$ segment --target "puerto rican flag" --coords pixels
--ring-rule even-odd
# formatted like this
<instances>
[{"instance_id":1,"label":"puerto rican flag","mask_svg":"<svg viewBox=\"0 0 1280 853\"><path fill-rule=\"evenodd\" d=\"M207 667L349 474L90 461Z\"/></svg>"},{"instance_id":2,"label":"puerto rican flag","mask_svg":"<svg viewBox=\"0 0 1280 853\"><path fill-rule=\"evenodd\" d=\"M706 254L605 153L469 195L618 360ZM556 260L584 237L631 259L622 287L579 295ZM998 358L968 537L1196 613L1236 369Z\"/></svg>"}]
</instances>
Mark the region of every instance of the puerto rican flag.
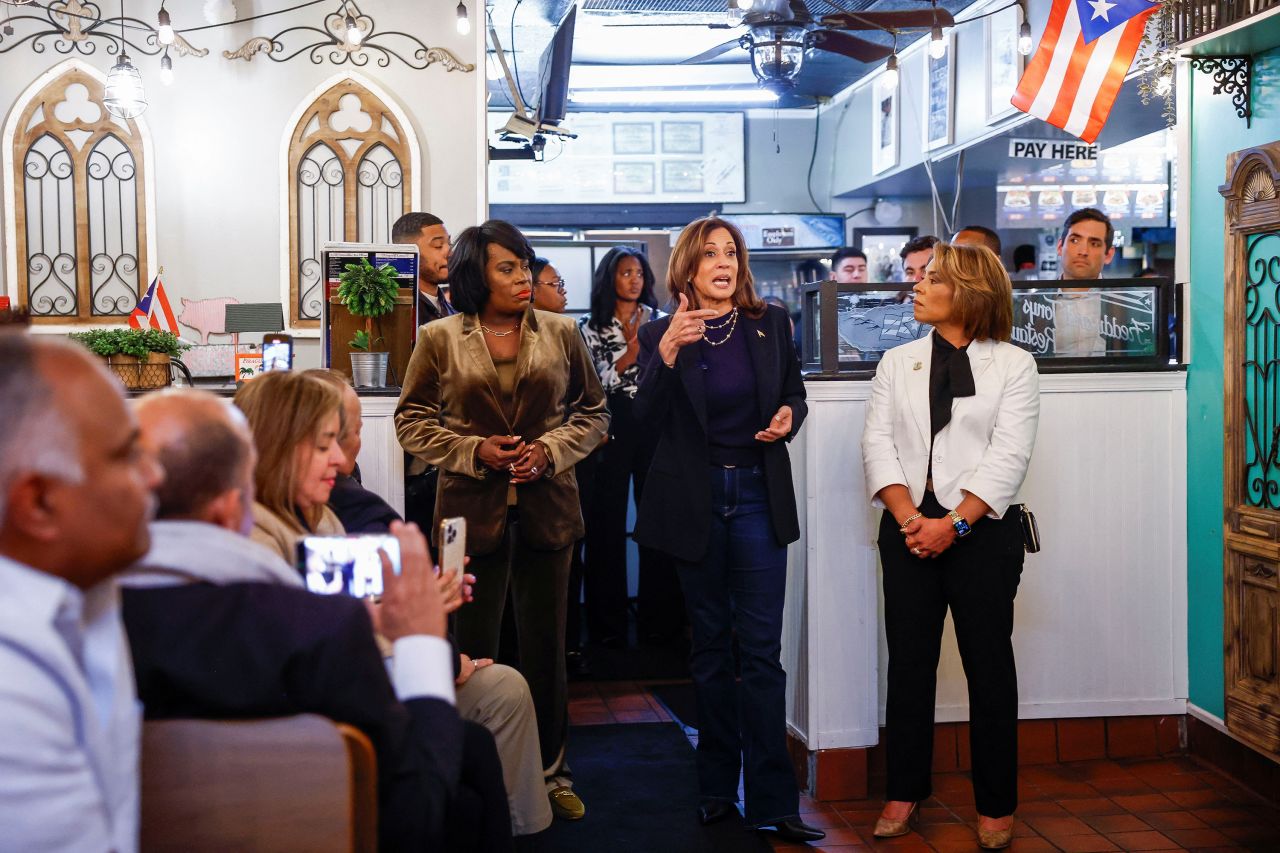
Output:
<instances>
[{"instance_id":1,"label":"puerto rican flag","mask_svg":"<svg viewBox=\"0 0 1280 853\"><path fill-rule=\"evenodd\" d=\"M1106 120L1139 46L1148 17L1159 5L1148 0L1054 0L1049 20L1037 51L1020 80L1012 102L1016 108L1091 143L1095 141Z\"/></svg>"},{"instance_id":2,"label":"puerto rican flag","mask_svg":"<svg viewBox=\"0 0 1280 853\"><path fill-rule=\"evenodd\" d=\"M135 329L142 329L144 324L153 329L179 334L179 328L159 275L150 284L146 293L129 318L129 325Z\"/></svg>"}]
</instances>

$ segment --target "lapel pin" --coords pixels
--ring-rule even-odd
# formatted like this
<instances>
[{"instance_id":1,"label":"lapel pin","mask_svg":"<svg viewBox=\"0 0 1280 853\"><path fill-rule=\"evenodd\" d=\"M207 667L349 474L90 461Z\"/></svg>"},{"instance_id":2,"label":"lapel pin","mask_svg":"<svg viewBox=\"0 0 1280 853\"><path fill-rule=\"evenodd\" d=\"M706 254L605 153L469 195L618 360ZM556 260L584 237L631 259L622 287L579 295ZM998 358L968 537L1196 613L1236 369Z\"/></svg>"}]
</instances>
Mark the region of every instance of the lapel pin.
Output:
<instances>
[{"instance_id":1,"label":"lapel pin","mask_svg":"<svg viewBox=\"0 0 1280 853\"><path fill-rule=\"evenodd\" d=\"M913 366L913 370L918 371L922 369L922 362L916 361Z\"/></svg>"},{"instance_id":2,"label":"lapel pin","mask_svg":"<svg viewBox=\"0 0 1280 853\"><path fill-rule=\"evenodd\" d=\"M766 336L764 332L760 330L757 330L757 333L760 338L765 338Z\"/></svg>"}]
</instances>

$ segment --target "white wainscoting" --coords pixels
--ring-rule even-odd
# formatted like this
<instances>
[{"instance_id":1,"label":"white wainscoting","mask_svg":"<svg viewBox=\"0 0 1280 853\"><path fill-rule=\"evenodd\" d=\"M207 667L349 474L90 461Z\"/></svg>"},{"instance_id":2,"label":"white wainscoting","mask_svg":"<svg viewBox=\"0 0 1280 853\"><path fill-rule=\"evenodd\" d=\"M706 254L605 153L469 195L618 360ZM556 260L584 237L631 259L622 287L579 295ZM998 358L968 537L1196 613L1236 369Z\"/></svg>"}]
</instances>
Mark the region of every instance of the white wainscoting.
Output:
<instances>
[{"instance_id":1,"label":"white wainscoting","mask_svg":"<svg viewBox=\"0 0 1280 853\"><path fill-rule=\"evenodd\" d=\"M1036 512L1044 545L1040 554L1027 556L1017 600L1014 636L1022 718L1185 713L1188 690L1186 622L1186 401L1184 372L1043 375L1038 441L1021 497ZM782 659L788 672L788 722L811 750L875 745L883 719L886 653L880 621L879 570L875 539L880 512L871 510L862 474L860 447L869 381L809 381L809 418L791 448L801 518L801 540L791 547ZM937 721L967 720L966 686L949 620L939 669Z\"/></svg>"},{"instance_id":2,"label":"white wainscoting","mask_svg":"<svg viewBox=\"0 0 1280 853\"><path fill-rule=\"evenodd\" d=\"M393 418L398 399L394 396L361 396L363 426L361 432L362 445L358 460L364 487L379 495L403 516L404 510L404 453L397 439Z\"/></svg>"}]
</instances>

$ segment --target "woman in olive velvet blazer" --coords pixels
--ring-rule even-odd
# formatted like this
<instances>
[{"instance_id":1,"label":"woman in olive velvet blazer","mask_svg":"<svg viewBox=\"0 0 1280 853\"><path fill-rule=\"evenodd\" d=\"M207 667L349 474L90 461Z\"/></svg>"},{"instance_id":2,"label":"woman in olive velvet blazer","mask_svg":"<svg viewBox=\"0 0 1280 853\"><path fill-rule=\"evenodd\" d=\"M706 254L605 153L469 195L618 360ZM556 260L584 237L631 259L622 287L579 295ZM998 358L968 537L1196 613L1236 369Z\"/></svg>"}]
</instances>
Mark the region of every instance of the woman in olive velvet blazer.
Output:
<instances>
[{"instance_id":1,"label":"woman in olive velvet blazer","mask_svg":"<svg viewBox=\"0 0 1280 853\"><path fill-rule=\"evenodd\" d=\"M529 308L533 251L521 233L507 222L492 220L460 233L449 260L452 303L461 313L421 327L394 420L403 449L440 468L435 521L454 516L466 517L470 570L477 578L473 601L456 615L456 637L461 651L475 658L496 658L504 608L510 586L520 653L520 669L529 683L537 714L543 762L555 814L571 820L583 816L583 805L572 790L563 756L568 723L564 638L570 548L584 533L573 467L599 443L609 423L604 394L583 341L573 319Z\"/></svg>"}]
</instances>

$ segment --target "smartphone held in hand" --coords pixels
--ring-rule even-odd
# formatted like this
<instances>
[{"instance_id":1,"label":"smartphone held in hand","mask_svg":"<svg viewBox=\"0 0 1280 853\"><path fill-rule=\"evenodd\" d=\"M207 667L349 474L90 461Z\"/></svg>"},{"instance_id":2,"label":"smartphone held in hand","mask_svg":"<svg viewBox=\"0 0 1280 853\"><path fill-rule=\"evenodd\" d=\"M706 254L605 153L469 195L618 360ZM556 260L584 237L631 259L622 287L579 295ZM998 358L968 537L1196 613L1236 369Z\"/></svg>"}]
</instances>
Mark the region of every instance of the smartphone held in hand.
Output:
<instances>
[{"instance_id":1,"label":"smartphone held in hand","mask_svg":"<svg viewBox=\"0 0 1280 853\"><path fill-rule=\"evenodd\" d=\"M442 520L439 539L439 559L442 575L452 572L462 574L466 552L466 520L462 517L456 517Z\"/></svg>"},{"instance_id":2,"label":"smartphone held in hand","mask_svg":"<svg viewBox=\"0 0 1280 853\"><path fill-rule=\"evenodd\" d=\"M400 574L400 555L399 542L394 536L378 534L343 536L305 536L298 543L297 566L309 591L322 594L344 593L359 598L379 596L383 593L380 550L386 553L396 574Z\"/></svg>"}]
</instances>

